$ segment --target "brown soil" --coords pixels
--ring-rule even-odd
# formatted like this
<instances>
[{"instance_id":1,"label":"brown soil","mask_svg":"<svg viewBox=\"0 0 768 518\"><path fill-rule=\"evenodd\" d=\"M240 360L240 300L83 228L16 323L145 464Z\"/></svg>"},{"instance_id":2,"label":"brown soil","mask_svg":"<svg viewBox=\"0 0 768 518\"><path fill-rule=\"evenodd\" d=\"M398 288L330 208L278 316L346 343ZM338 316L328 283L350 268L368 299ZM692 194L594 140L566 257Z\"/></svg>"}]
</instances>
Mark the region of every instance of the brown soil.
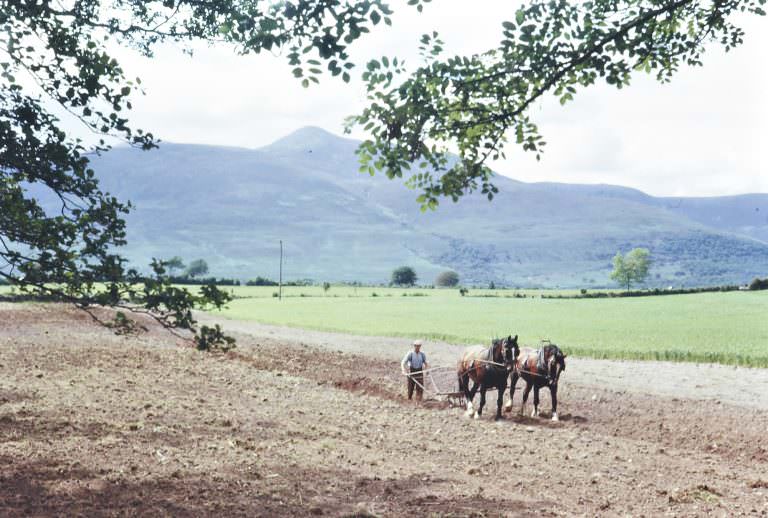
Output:
<instances>
[{"instance_id":1,"label":"brown soil","mask_svg":"<svg viewBox=\"0 0 768 518\"><path fill-rule=\"evenodd\" d=\"M135 336L117 336L77 310L57 305L0 304L0 516L89 515L257 515L510 516L660 516L768 516L768 411L715 401L635 393L610 384L564 382L560 388L560 423L511 415L495 424L491 407L479 421L465 419L461 410L441 401L407 402L397 364L402 350L388 359L379 354L339 351L332 345L309 345L296 338L263 339L241 332L236 350L226 354L203 354L146 321L147 331ZM549 395L542 393L544 416L549 413Z\"/></svg>"}]
</instances>

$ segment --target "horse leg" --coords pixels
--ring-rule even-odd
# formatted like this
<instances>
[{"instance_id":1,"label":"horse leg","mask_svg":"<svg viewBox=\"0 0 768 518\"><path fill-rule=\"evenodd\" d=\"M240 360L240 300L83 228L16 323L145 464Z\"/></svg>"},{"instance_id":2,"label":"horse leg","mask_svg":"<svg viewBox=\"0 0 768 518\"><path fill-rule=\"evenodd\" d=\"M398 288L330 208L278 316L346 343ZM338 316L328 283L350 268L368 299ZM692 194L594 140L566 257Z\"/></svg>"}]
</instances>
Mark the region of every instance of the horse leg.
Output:
<instances>
[{"instance_id":1,"label":"horse leg","mask_svg":"<svg viewBox=\"0 0 768 518\"><path fill-rule=\"evenodd\" d=\"M479 419L482 414L483 409L486 401L486 394L487 386L483 383L480 388L480 393L481 395L479 407L478 411L475 413L474 417L475 419Z\"/></svg>"},{"instance_id":2,"label":"horse leg","mask_svg":"<svg viewBox=\"0 0 768 518\"><path fill-rule=\"evenodd\" d=\"M459 374L459 387L464 395L466 402L467 407L465 415L468 417L474 412L472 403L472 399L474 395L469 388L469 376L468 372L464 372Z\"/></svg>"},{"instance_id":3,"label":"horse leg","mask_svg":"<svg viewBox=\"0 0 768 518\"><path fill-rule=\"evenodd\" d=\"M468 391L467 398L468 403L467 404L467 408L466 417L472 417L473 415L477 416L472 403L480 384L479 382L475 381L472 388Z\"/></svg>"},{"instance_id":4,"label":"horse leg","mask_svg":"<svg viewBox=\"0 0 768 518\"><path fill-rule=\"evenodd\" d=\"M470 402L475 399L475 395L480 387L480 382L476 380L472 386L472 390L469 391L470 395ZM475 419L479 419L480 415L477 410L474 410L471 404L469 408L469 413L467 417L474 417ZM483 403L485 403L483 395L481 391L480 396L480 412L484 411L483 410Z\"/></svg>"},{"instance_id":5,"label":"horse leg","mask_svg":"<svg viewBox=\"0 0 768 518\"><path fill-rule=\"evenodd\" d=\"M540 393L539 395L540 388L534 384L534 410L531 416L532 417L539 417L539 413Z\"/></svg>"},{"instance_id":6,"label":"horse leg","mask_svg":"<svg viewBox=\"0 0 768 518\"><path fill-rule=\"evenodd\" d=\"M557 413L557 385L550 385L550 389L552 405L552 414L551 421L559 421Z\"/></svg>"},{"instance_id":7,"label":"horse leg","mask_svg":"<svg viewBox=\"0 0 768 518\"><path fill-rule=\"evenodd\" d=\"M520 411L520 415L524 415L524 409L527 402L528 396L532 387L532 384L528 381L526 379L526 386L523 393L523 399Z\"/></svg>"},{"instance_id":8,"label":"horse leg","mask_svg":"<svg viewBox=\"0 0 768 518\"><path fill-rule=\"evenodd\" d=\"M505 408L511 412L513 405L513 397L516 383L518 378L518 374L513 371L511 375L510 386L510 396Z\"/></svg>"},{"instance_id":9,"label":"horse leg","mask_svg":"<svg viewBox=\"0 0 768 518\"><path fill-rule=\"evenodd\" d=\"M506 387L506 373L502 380L497 386L497 393L498 391L497 400L497 413L495 419L496 420L502 419L502 409L504 394Z\"/></svg>"}]
</instances>

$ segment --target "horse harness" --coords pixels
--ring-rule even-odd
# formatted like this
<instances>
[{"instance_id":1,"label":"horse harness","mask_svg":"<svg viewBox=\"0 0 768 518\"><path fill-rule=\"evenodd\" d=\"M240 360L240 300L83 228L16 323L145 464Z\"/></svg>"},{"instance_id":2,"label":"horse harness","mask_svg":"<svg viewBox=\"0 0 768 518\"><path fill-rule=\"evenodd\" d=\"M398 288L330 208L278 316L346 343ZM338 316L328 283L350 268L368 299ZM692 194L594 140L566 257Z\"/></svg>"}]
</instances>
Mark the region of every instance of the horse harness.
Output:
<instances>
[{"instance_id":1,"label":"horse harness","mask_svg":"<svg viewBox=\"0 0 768 518\"><path fill-rule=\"evenodd\" d=\"M476 358L471 361L464 372L465 373L469 372L475 369L475 363L477 362L482 364L486 364L488 369L493 368L507 368L505 364L494 361L494 350L495 346L493 345L488 348L485 355L487 359Z\"/></svg>"},{"instance_id":2,"label":"horse harness","mask_svg":"<svg viewBox=\"0 0 768 518\"><path fill-rule=\"evenodd\" d=\"M542 348L537 351L536 367L538 371L544 370L547 374L540 374L539 372L533 372L529 370L523 370L518 368L516 364L513 368L518 374L528 374L533 376L545 378L547 385L551 385L554 381L549 373L549 369L546 368L544 354L544 348ZM524 358L526 364L529 357L528 355Z\"/></svg>"}]
</instances>

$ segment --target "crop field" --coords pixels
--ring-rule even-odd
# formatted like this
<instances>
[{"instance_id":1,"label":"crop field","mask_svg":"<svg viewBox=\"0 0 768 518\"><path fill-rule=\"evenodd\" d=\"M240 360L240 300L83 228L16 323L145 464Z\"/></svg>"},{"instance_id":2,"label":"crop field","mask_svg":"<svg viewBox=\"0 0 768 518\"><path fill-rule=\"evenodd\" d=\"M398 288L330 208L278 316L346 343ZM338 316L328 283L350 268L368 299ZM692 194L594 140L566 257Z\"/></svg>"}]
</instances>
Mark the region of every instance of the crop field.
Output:
<instances>
[{"instance_id":1,"label":"crop field","mask_svg":"<svg viewBox=\"0 0 768 518\"><path fill-rule=\"evenodd\" d=\"M578 290L492 290L472 289L463 297L457 289L441 289L333 286L325 292L321 286L288 286L282 288L282 300L277 299L278 287L225 287L235 298L222 313L223 317L292 327L366 335L432 339L456 343L486 343L491 337L518 333L523 344L536 345L541 339L549 339L573 355L594 358L663 360L718 363L768 368L768 291L711 293L622 298L576 299L547 299L542 296L578 294ZM0 296L12 292L9 286L0 286Z\"/></svg>"},{"instance_id":2,"label":"crop field","mask_svg":"<svg viewBox=\"0 0 768 518\"><path fill-rule=\"evenodd\" d=\"M273 296L277 287L238 287L230 289L236 298L223 313L224 317L294 327L368 335L414 337L443 340L454 343L485 343L492 337L511 333L520 335L522 343L534 345L542 339L548 339L562 346L570 354L592 358L645 359L723 363L752 366L768 366L768 292L730 292L624 298L584 299L547 299L540 296L566 292L523 290L471 290L464 298L456 290L422 289L359 288L333 286L325 293L321 287L284 287L282 301Z\"/></svg>"}]
</instances>

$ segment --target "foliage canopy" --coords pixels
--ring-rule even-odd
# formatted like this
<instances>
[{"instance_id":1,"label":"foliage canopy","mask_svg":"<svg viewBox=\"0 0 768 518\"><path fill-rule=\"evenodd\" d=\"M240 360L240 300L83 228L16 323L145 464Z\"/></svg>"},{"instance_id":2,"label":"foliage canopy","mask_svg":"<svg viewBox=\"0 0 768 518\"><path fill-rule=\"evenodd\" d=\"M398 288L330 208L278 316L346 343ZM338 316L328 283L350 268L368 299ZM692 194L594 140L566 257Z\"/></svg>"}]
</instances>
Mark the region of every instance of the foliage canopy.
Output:
<instances>
[{"instance_id":1,"label":"foliage canopy","mask_svg":"<svg viewBox=\"0 0 768 518\"><path fill-rule=\"evenodd\" d=\"M514 12L514 16L501 23L501 39L496 47L472 56L443 56L443 42L436 32L425 34L420 41L424 64L412 71L399 59L386 56L369 62L363 76L367 84L369 105L360 115L350 118L348 126L361 125L371 134L358 150L362 172L384 171L389 178L402 178L422 192L419 198L423 208L434 208L442 196L457 200L465 193L480 189L490 200L497 191L487 161L504 157L509 141L540 157L546 143L529 113L533 103L549 92L563 104L572 100L577 92L601 80L620 89L629 85L634 72L652 73L661 83L669 81L681 65L701 65L706 45L714 42L729 50L743 42L743 31L734 20L742 12L764 16L765 0L586 0L531 0ZM448 149L458 152L458 161L449 157Z\"/></svg>"},{"instance_id":2,"label":"foliage canopy","mask_svg":"<svg viewBox=\"0 0 768 518\"><path fill-rule=\"evenodd\" d=\"M406 266L402 266L395 269L392 273L391 280L391 284L397 286L412 286L416 284L417 280L417 275L415 271L412 267Z\"/></svg>"},{"instance_id":3,"label":"foliage canopy","mask_svg":"<svg viewBox=\"0 0 768 518\"><path fill-rule=\"evenodd\" d=\"M435 279L435 285L441 287L453 287L458 285L459 281L459 275L454 271L448 270L440 273Z\"/></svg>"},{"instance_id":4,"label":"foliage canopy","mask_svg":"<svg viewBox=\"0 0 768 518\"><path fill-rule=\"evenodd\" d=\"M632 283L642 283L647 278L651 262L650 257L650 252L644 248L636 248L627 253L626 257L619 252L613 257L613 264L614 268L610 277L628 290L630 289Z\"/></svg>"},{"instance_id":5,"label":"foliage canopy","mask_svg":"<svg viewBox=\"0 0 768 518\"><path fill-rule=\"evenodd\" d=\"M193 278L204 275L208 273L209 269L208 265L206 261L202 259L198 259L190 262L190 263L185 272L187 276Z\"/></svg>"}]
</instances>

